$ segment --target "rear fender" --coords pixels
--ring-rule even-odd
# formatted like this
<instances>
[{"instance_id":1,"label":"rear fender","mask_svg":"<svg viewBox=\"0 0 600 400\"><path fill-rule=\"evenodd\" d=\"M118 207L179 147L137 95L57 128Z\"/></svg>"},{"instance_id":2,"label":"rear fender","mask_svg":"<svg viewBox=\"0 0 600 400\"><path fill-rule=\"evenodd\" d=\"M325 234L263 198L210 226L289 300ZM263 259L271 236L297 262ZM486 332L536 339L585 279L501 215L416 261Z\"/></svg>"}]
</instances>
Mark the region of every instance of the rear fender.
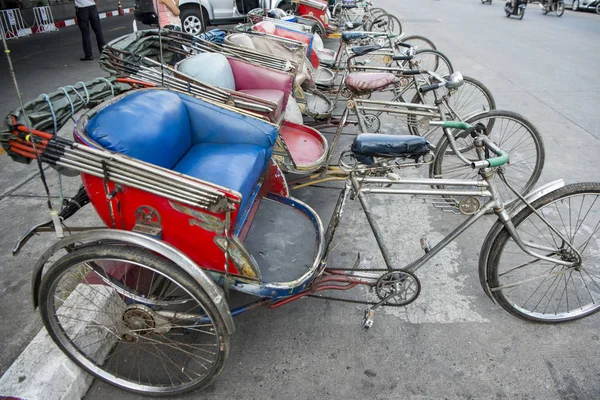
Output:
<instances>
[{"instance_id":1,"label":"rear fender","mask_svg":"<svg viewBox=\"0 0 600 400\"><path fill-rule=\"evenodd\" d=\"M480 283L485 293L495 302L491 292L487 278L487 268L488 260L492 245L498 235L503 230L504 226L500 220L497 220L488 233L484 241L480 252L479 265L479 277ZM526 200L530 203L553 191L561 188L565 186L565 182L561 179L559 179L548 183L536 189L532 192L525 196ZM525 203L520 202L508 212L511 218L512 218L526 207Z\"/></svg>"},{"instance_id":2,"label":"rear fender","mask_svg":"<svg viewBox=\"0 0 600 400\"><path fill-rule=\"evenodd\" d=\"M209 275L188 257L174 247L167 243L135 232L110 229L99 229L75 234L62 239L46 250L35 266L32 281L32 292L34 308L39 306L39 292L44 266L52 256L61 250L74 245L80 246L93 243L106 242L138 246L156 253L171 261L181 268L203 288L214 303L219 313L222 317L229 333L233 334L235 330L233 319L223 290L211 279Z\"/></svg>"}]
</instances>

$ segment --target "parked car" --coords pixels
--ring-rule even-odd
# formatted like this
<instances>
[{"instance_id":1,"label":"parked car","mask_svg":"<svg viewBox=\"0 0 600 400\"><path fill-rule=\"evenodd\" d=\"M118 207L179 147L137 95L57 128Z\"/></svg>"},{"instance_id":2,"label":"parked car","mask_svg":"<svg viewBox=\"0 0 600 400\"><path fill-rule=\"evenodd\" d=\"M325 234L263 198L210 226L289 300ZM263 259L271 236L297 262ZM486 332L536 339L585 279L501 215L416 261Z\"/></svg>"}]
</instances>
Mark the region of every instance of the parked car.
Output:
<instances>
[{"instance_id":1,"label":"parked car","mask_svg":"<svg viewBox=\"0 0 600 400\"><path fill-rule=\"evenodd\" d=\"M245 21L247 12L258 7L267 9L278 8L286 10L291 7L290 0L188 0L180 0L179 6L180 10L180 17L182 24L182 28L185 32L196 35L202 31L205 26L212 25L217 25L234 24Z\"/></svg>"},{"instance_id":2,"label":"parked car","mask_svg":"<svg viewBox=\"0 0 600 400\"><path fill-rule=\"evenodd\" d=\"M573 11L584 10L590 10L595 11L600 4L600 0L564 0L565 6L567 7L571 7Z\"/></svg>"}]
</instances>

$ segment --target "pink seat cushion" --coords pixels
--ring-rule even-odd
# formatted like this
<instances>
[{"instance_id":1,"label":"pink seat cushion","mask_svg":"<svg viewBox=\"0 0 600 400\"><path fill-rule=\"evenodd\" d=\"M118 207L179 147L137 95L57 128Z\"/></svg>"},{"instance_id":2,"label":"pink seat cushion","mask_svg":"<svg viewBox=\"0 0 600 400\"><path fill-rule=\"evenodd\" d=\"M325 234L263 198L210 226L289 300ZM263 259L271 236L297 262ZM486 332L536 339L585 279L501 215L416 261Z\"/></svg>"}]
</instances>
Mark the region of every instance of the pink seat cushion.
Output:
<instances>
[{"instance_id":1,"label":"pink seat cushion","mask_svg":"<svg viewBox=\"0 0 600 400\"><path fill-rule=\"evenodd\" d=\"M281 90L269 89L247 89L238 91L252 96L253 96L276 103L277 105L277 109L275 114L275 118L279 118L283 110L284 100L284 94Z\"/></svg>"},{"instance_id":2,"label":"pink seat cushion","mask_svg":"<svg viewBox=\"0 0 600 400\"><path fill-rule=\"evenodd\" d=\"M355 92L369 92L382 89L395 82L396 78L393 74L387 73L350 73L345 79L345 84L348 89Z\"/></svg>"}]
</instances>

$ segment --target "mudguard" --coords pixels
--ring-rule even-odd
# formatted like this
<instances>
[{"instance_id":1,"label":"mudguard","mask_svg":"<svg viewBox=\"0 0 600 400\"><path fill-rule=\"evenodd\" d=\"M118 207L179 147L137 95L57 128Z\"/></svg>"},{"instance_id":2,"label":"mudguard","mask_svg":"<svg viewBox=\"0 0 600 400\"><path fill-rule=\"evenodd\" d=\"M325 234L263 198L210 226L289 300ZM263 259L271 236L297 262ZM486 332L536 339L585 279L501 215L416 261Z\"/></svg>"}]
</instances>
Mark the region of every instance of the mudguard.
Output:
<instances>
[{"instance_id":1,"label":"mudguard","mask_svg":"<svg viewBox=\"0 0 600 400\"><path fill-rule=\"evenodd\" d=\"M105 242L128 244L144 248L161 255L181 268L203 288L214 303L226 326L229 333L233 334L235 330L233 319L223 290L212 280L208 274L183 253L167 243L135 232L111 229L97 229L71 235L60 240L44 252L34 268L32 280L32 292L34 308L37 308L42 275L45 264L58 251L78 243Z\"/></svg>"},{"instance_id":2,"label":"mudguard","mask_svg":"<svg viewBox=\"0 0 600 400\"><path fill-rule=\"evenodd\" d=\"M491 292L487 278L487 267L489 255L492 245L498 235L503 230L504 226L500 220L497 220L488 233L484 241L480 252L479 265L479 277L480 283L487 296L495 302ZM553 191L561 188L565 186L565 182L561 179L559 179L548 183L536 189L525 197L528 202L532 202ZM527 206L520 201L515 207L508 211L511 218L515 216Z\"/></svg>"}]
</instances>

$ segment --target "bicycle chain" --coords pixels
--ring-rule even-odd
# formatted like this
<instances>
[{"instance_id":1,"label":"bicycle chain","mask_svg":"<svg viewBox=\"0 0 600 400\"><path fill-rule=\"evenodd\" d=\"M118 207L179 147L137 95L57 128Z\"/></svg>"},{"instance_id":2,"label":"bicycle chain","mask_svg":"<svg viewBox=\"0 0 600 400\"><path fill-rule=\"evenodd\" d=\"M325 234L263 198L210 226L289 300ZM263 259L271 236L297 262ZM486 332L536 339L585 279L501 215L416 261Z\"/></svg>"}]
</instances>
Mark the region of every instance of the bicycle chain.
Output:
<instances>
[{"instance_id":1,"label":"bicycle chain","mask_svg":"<svg viewBox=\"0 0 600 400\"><path fill-rule=\"evenodd\" d=\"M347 299L343 299L327 296L322 296L312 294L314 295L307 295L307 297L317 298L319 299L336 301L345 303L356 304L361 304L373 306L381 303L381 301L374 302L357 300ZM349 271L372 272L404 272L400 269L362 269L358 270L353 268L326 268L325 271ZM402 307L405 305L391 304L384 303L379 306L388 307Z\"/></svg>"}]
</instances>

